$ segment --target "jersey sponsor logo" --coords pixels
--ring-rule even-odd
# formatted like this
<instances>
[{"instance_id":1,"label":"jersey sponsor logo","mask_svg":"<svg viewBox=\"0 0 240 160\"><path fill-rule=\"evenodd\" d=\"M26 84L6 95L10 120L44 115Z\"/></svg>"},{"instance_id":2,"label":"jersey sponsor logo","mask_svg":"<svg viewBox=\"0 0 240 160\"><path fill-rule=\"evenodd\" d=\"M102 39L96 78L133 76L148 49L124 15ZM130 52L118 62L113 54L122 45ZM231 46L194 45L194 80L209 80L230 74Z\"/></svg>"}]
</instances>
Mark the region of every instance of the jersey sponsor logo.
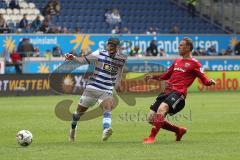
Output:
<instances>
[{"instance_id":1,"label":"jersey sponsor logo","mask_svg":"<svg viewBox=\"0 0 240 160\"><path fill-rule=\"evenodd\" d=\"M173 69L175 70L174 71L186 72L184 69L177 67Z\"/></svg>"},{"instance_id":2,"label":"jersey sponsor logo","mask_svg":"<svg viewBox=\"0 0 240 160\"><path fill-rule=\"evenodd\" d=\"M191 65L189 63L184 63L186 64L183 66L188 67Z\"/></svg>"},{"instance_id":3,"label":"jersey sponsor logo","mask_svg":"<svg viewBox=\"0 0 240 160\"><path fill-rule=\"evenodd\" d=\"M103 69L109 72L114 73L116 74L118 70L118 67L108 64L105 63L103 67Z\"/></svg>"}]
</instances>

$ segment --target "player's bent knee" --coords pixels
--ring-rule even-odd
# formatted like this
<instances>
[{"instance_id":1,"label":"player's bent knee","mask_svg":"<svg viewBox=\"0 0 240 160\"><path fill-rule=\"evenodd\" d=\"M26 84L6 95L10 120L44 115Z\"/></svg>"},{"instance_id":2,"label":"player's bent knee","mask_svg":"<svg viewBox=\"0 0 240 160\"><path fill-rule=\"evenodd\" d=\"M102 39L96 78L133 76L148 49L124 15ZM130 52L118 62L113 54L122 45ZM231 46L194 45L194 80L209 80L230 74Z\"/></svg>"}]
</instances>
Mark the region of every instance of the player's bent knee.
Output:
<instances>
[{"instance_id":1,"label":"player's bent knee","mask_svg":"<svg viewBox=\"0 0 240 160\"><path fill-rule=\"evenodd\" d=\"M149 124L153 124L153 118L151 117L147 117L147 121Z\"/></svg>"},{"instance_id":2,"label":"player's bent knee","mask_svg":"<svg viewBox=\"0 0 240 160\"><path fill-rule=\"evenodd\" d=\"M148 123L153 124L154 115L155 117L156 113L155 112L150 110L150 112L148 114L147 119Z\"/></svg>"},{"instance_id":3,"label":"player's bent knee","mask_svg":"<svg viewBox=\"0 0 240 160\"><path fill-rule=\"evenodd\" d=\"M113 109L115 104L114 99L110 98L105 100L99 105L104 109L102 110L112 110Z\"/></svg>"},{"instance_id":4,"label":"player's bent knee","mask_svg":"<svg viewBox=\"0 0 240 160\"><path fill-rule=\"evenodd\" d=\"M163 102L164 103L161 103L157 111L157 113L159 113L165 115L168 113L169 109L169 108L168 104Z\"/></svg>"}]
</instances>

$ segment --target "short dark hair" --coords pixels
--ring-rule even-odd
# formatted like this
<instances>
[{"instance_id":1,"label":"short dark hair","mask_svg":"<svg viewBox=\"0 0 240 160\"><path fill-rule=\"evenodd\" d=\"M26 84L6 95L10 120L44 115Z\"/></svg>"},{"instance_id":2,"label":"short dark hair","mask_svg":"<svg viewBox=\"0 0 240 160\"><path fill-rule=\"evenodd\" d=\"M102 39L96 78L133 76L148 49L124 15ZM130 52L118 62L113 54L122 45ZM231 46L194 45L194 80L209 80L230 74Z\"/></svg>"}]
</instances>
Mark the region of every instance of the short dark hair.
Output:
<instances>
[{"instance_id":1,"label":"short dark hair","mask_svg":"<svg viewBox=\"0 0 240 160\"><path fill-rule=\"evenodd\" d=\"M192 51L194 47L193 42L193 40L191 38L185 37L183 39L186 43L187 47L188 45L191 52Z\"/></svg>"},{"instance_id":2,"label":"short dark hair","mask_svg":"<svg viewBox=\"0 0 240 160\"><path fill-rule=\"evenodd\" d=\"M110 44L112 44L116 46L120 45L120 40L117 38L109 38L107 43Z\"/></svg>"}]
</instances>

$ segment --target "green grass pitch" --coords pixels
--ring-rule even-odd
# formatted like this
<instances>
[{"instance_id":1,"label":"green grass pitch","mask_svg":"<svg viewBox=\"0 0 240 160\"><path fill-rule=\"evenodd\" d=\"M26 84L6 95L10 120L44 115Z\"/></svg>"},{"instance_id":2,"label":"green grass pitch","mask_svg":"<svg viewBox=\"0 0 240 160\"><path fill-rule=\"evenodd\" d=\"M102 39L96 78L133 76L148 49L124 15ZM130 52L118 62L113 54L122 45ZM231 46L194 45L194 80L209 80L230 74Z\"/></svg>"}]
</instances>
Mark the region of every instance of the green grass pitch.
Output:
<instances>
[{"instance_id":1,"label":"green grass pitch","mask_svg":"<svg viewBox=\"0 0 240 160\"><path fill-rule=\"evenodd\" d=\"M152 145L146 145L142 144L142 139L149 134L150 126L146 121L146 114L150 105L154 100L155 97L147 98L139 98L135 107L130 107L121 101L118 106L113 112L112 126L114 131L113 136L106 142L101 142L102 128L102 117L93 120L80 123L78 127L77 140L75 143L69 143L67 137L69 129L69 122L62 121L55 116L54 107L58 101L69 98L75 101L71 109L74 110L79 98L78 96L60 96L38 97L18 97L0 98L0 160L56 160L63 159L70 160L74 159L91 160L147 160L166 159L183 160L187 159L196 160L202 159L207 160L225 160L240 159L240 154L239 150L240 142L240 104L239 93L189 93L184 110L176 117L167 117L174 123L188 128L188 132L183 138L182 142L175 142L175 137L173 133L162 130L158 136L156 144ZM16 142L15 136L17 131L27 129L31 131L34 137L33 142L29 147L20 147Z\"/></svg>"}]
</instances>

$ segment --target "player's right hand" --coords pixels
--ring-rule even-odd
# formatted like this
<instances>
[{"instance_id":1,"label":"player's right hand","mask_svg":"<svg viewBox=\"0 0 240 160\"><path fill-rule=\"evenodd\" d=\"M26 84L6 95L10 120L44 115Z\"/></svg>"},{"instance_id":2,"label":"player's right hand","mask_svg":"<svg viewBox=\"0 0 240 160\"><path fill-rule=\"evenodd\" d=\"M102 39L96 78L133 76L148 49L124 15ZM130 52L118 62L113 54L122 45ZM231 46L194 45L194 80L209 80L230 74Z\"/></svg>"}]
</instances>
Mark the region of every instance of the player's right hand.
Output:
<instances>
[{"instance_id":1,"label":"player's right hand","mask_svg":"<svg viewBox=\"0 0 240 160\"><path fill-rule=\"evenodd\" d=\"M216 81L212 79L209 80L210 85L216 85Z\"/></svg>"},{"instance_id":2,"label":"player's right hand","mask_svg":"<svg viewBox=\"0 0 240 160\"><path fill-rule=\"evenodd\" d=\"M70 55L69 53L65 55L65 61L69 61L73 60L75 56L71 54Z\"/></svg>"},{"instance_id":3,"label":"player's right hand","mask_svg":"<svg viewBox=\"0 0 240 160\"><path fill-rule=\"evenodd\" d=\"M144 77L145 81L149 81L148 80L153 78L153 75L147 74L145 74Z\"/></svg>"}]
</instances>

